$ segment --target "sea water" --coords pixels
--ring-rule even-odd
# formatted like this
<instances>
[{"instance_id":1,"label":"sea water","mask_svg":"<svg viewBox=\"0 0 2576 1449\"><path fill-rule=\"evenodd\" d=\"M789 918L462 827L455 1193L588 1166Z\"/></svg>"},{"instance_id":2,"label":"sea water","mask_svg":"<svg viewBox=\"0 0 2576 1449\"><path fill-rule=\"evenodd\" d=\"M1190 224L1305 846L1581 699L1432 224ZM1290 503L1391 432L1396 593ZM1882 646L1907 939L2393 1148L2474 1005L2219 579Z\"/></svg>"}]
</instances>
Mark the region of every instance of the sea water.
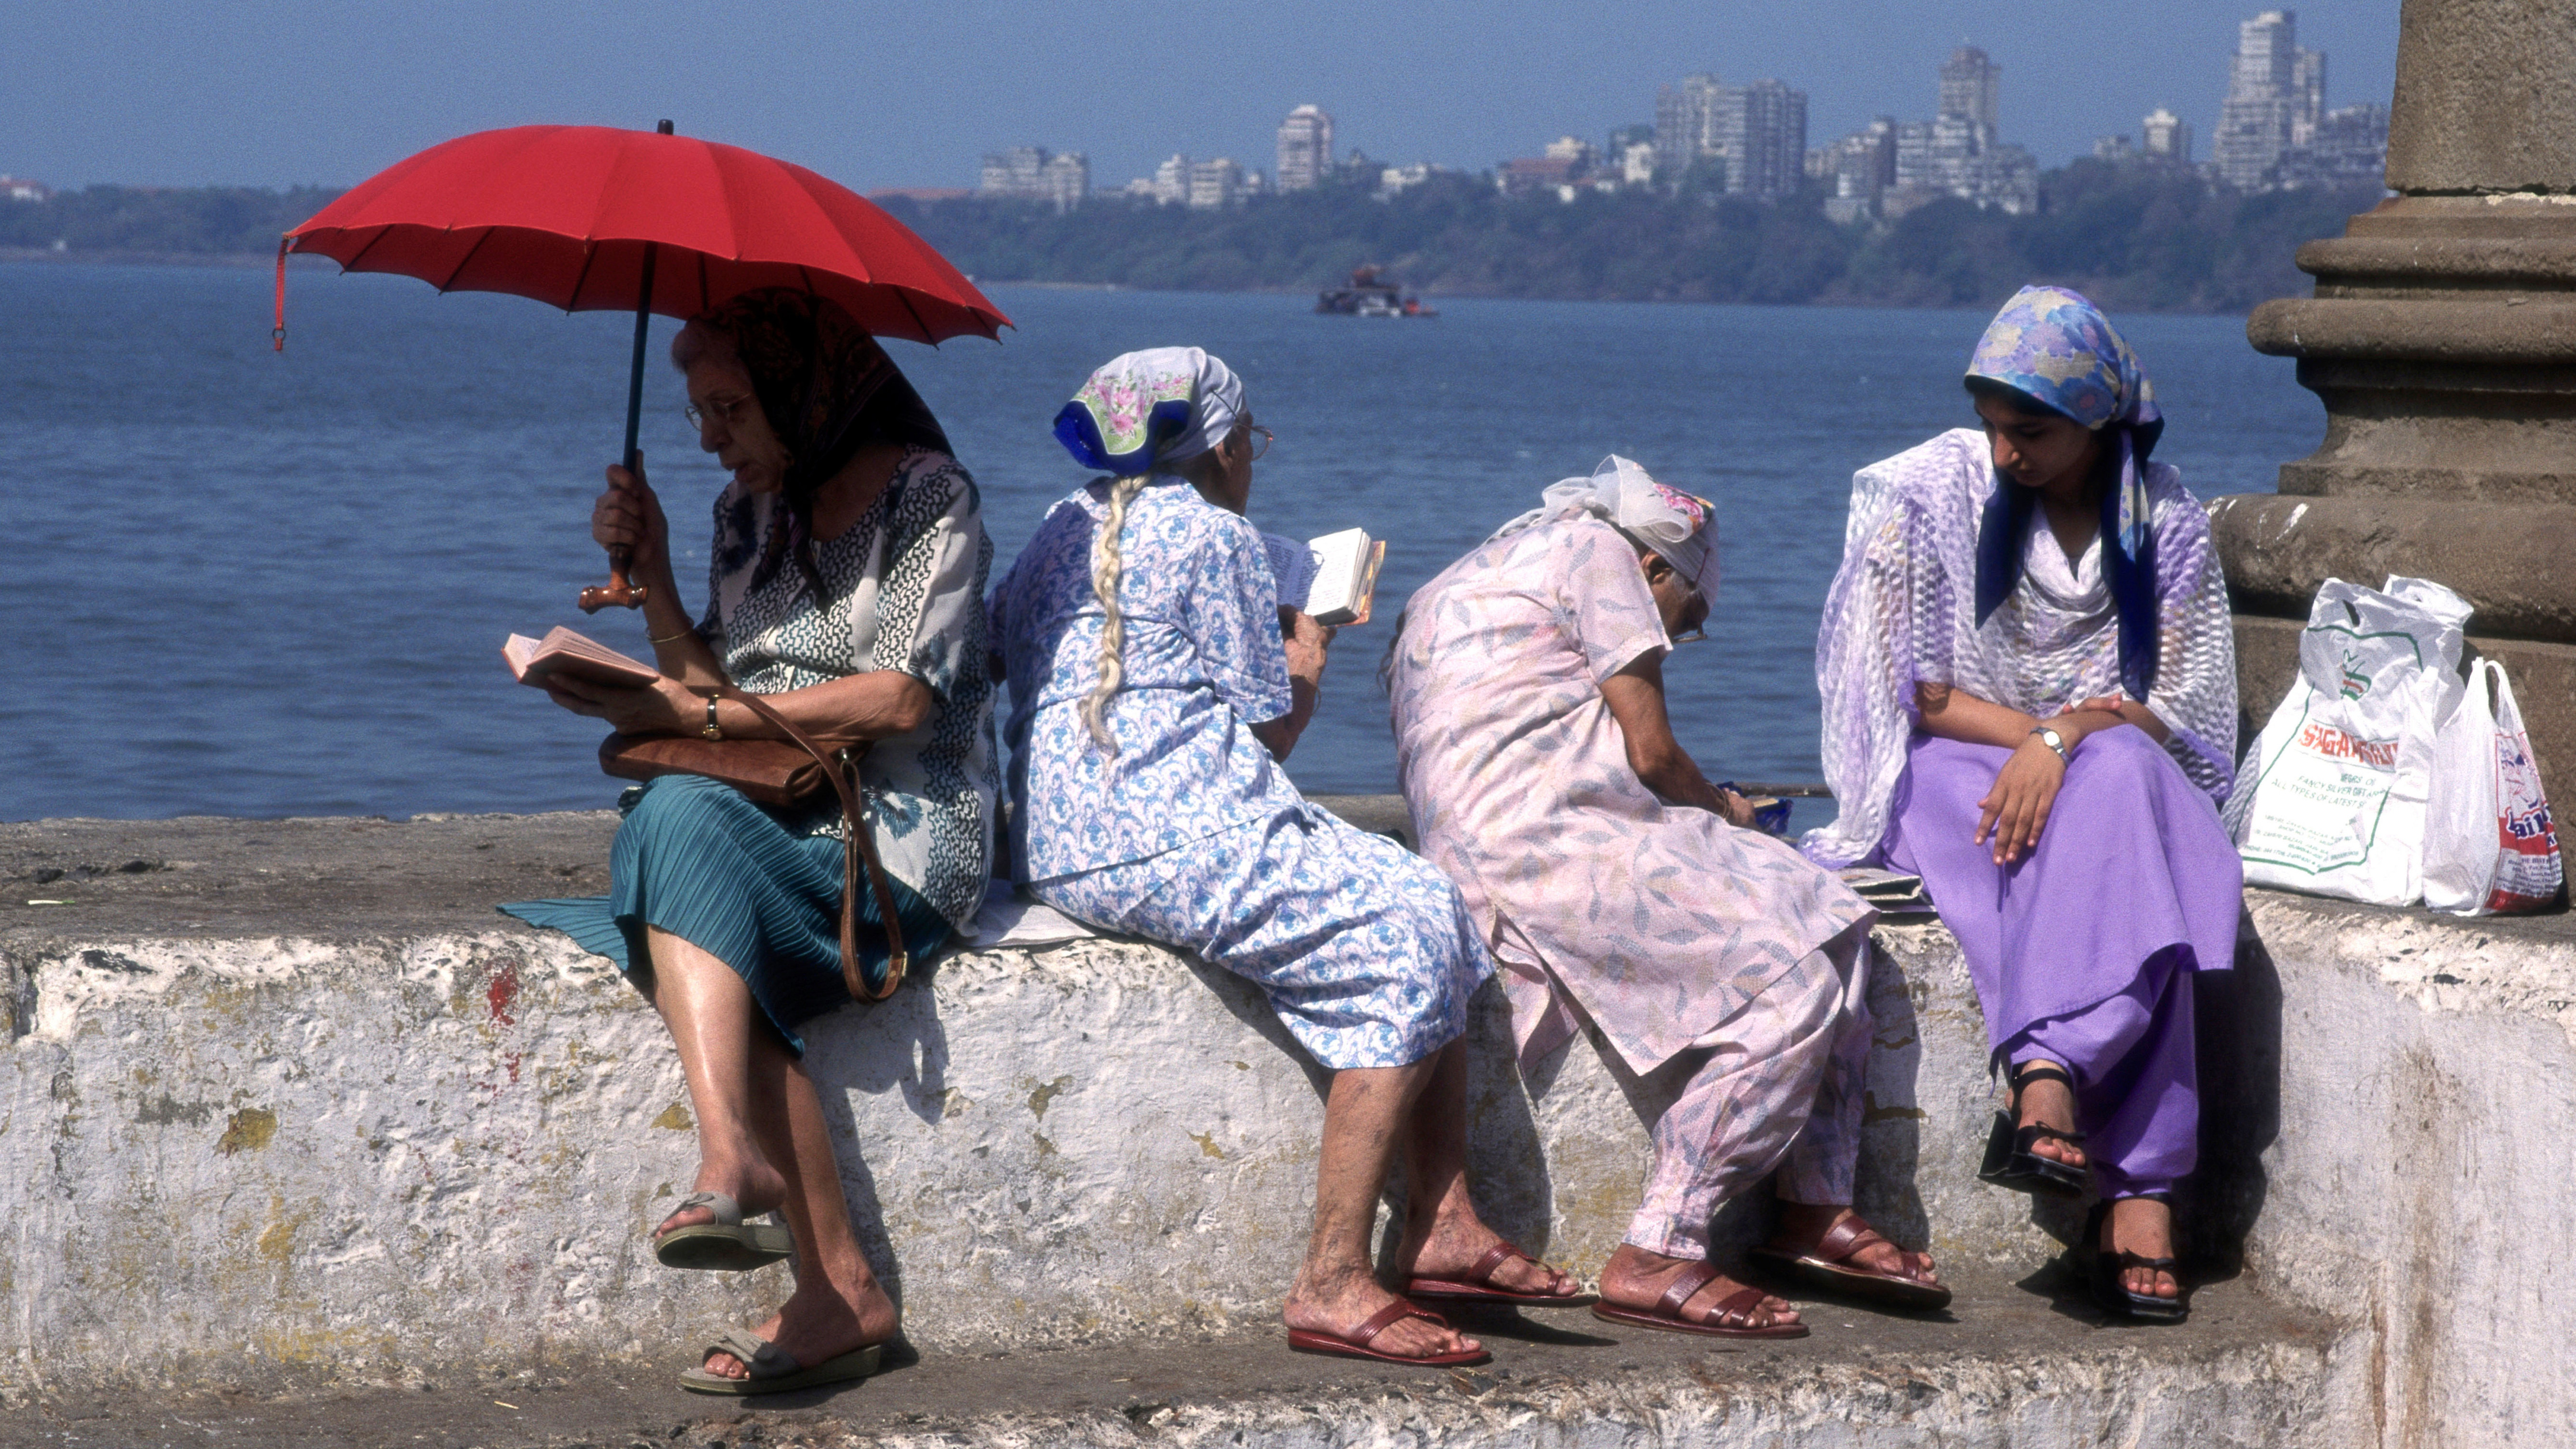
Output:
<instances>
[{"instance_id":1,"label":"sea water","mask_svg":"<svg viewBox=\"0 0 2576 1449\"><path fill-rule=\"evenodd\" d=\"M647 658L639 614L579 615L573 597L605 574L587 517L622 435L632 317L433 290L409 279L293 271L286 351L272 351L266 270L0 265L0 680L0 818L536 811L608 806L618 791L593 760L602 728L511 682L498 655L503 636L565 623ZM1303 296L992 288L1016 326L998 342L889 343L979 482L999 575L1055 501L1086 478L1049 436L1051 418L1092 366L1133 347L1202 344L1234 366L1277 446L1257 465L1250 514L1263 529L1303 537L1358 525L1389 541L1375 622L1339 636L1318 713L1288 767L1310 793L1393 790L1393 747L1375 668L1404 597L1559 480L1618 452L1717 504L1724 575L1704 643L1676 651L1665 672L1676 734L1713 779L1817 780L1816 619L1838 559L1852 471L1972 417L1958 378L1985 317L1965 312L1439 300L1436 320L1317 316ZM2323 414L2284 361L2254 354L2236 317L2122 317L2170 421L2160 452L2199 496L2271 490L2276 466L2315 447ZM664 349L676 324L656 319L643 420L649 472L673 519L683 593L702 608L707 507L725 477L696 447Z\"/></svg>"}]
</instances>

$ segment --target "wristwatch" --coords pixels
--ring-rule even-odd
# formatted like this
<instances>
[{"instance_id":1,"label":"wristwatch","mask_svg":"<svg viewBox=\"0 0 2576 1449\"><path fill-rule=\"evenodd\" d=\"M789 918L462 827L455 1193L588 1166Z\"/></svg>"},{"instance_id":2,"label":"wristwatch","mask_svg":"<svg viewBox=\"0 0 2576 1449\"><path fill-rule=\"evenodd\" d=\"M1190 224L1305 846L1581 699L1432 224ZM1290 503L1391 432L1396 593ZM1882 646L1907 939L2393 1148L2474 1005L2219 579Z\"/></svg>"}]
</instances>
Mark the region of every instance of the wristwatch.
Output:
<instances>
[{"instance_id":1,"label":"wristwatch","mask_svg":"<svg viewBox=\"0 0 2576 1449\"><path fill-rule=\"evenodd\" d=\"M712 741L722 741L724 736L719 723L717 711L720 696L711 693L707 698L707 709L705 722L701 732L703 738Z\"/></svg>"},{"instance_id":2,"label":"wristwatch","mask_svg":"<svg viewBox=\"0 0 2576 1449\"><path fill-rule=\"evenodd\" d=\"M2070 760L2069 750L2062 736L2051 727L2043 725L2035 728L2030 732L2065 763Z\"/></svg>"}]
</instances>

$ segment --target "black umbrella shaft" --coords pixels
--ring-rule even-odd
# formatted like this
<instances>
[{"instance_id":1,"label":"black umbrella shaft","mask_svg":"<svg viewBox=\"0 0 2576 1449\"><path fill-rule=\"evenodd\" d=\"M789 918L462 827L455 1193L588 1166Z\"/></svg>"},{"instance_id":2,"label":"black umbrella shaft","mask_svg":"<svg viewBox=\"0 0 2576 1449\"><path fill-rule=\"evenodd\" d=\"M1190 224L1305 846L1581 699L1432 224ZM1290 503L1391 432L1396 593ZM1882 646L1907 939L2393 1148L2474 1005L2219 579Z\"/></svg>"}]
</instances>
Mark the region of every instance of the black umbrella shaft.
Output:
<instances>
[{"instance_id":1,"label":"black umbrella shaft","mask_svg":"<svg viewBox=\"0 0 2576 1449\"><path fill-rule=\"evenodd\" d=\"M625 429L624 464L631 471L640 469L639 439L641 415L641 401L657 256L657 244L647 241L643 252L631 359L630 390Z\"/></svg>"}]
</instances>

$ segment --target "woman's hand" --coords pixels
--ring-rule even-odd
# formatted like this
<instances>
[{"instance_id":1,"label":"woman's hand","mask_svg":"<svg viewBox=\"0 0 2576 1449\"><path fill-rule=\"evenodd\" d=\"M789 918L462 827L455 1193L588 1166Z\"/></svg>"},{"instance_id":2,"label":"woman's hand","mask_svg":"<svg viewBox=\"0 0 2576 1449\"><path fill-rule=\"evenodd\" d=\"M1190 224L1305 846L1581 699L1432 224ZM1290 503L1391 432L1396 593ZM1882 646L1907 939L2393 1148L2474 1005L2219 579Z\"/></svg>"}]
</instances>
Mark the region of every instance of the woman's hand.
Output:
<instances>
[{"instance_id":1,"label":"woman's hand","mask_svg":"<svg viewBox=\"0 0 2576 1449\"><path fill-rule=\"evenodd\" d=\"M1292 677L1313 681L1318 681L1325 666L1328 650L1337 632L1333 627L1322 625L1303 612L1283 606L1280 610L1283 641Z\"/></svg>"},{"instance_id":2,"label":"woman's hand","mask_svg":"<svg viewBox=\"0 0 2576 1449\"><path fill-rule=\"evenodd\" d=\"M2067 763L2035 735L2025 738L1999 772L1989 793L1979 804L1982 813L1974 840L1982 845L1991 836L1995 864L2010 865L2035 847L2064 779Z\"/></svg>"},{"instance_id":3,"label":"woman's hand","mask_svg":"<svg viewBox=\"0 0 2576 1449\"><path fill-rule=\"evenodd\" d=\"M2145 704L2114 695L2089 699L2066 706L2061 714L2096 713L2115 715L2124 723L2136 726L2160 744L2168 743L2171 730Z\"/></svg>"},{"instance_id":4,"label":"woman's hand","mask_svg":"<svg viewBox=\"0 0 2576 1449\"><path fill-rule=\"evenodd\" d=\"M562 676L548 679L546 691L555 702L574 713L607 721L620 733L632 735L666 735L696 732L704 726L705 700L675 680L665 679L653 685L634 688L612 688Z\"/></svg>"},{"instance_id":5,"label":"woman's hand","mask_svg":"<svg viewBox=\"0 0 2576 1449\"><path fill-rule=\"evenodd\" d=\"M608 487L595 502L592 523L593 538L605 548L624 546L630 550L630 567L640 569L668 560L667 522L658 499L642 475L614 464L605 470Z\"/></svg>"},{"instance_id":6,"label":"woman's hand","mask_svg":"<svg viewBox=\"0 0 2576 1449\"><path fill-rule=\"evenodd\" d=\"M1719 812L1728 823L1739 828L1753 828L1755 820L1755 809L1746 797L1731 789L1719 789Z\"/></svg>"}]
</instances>

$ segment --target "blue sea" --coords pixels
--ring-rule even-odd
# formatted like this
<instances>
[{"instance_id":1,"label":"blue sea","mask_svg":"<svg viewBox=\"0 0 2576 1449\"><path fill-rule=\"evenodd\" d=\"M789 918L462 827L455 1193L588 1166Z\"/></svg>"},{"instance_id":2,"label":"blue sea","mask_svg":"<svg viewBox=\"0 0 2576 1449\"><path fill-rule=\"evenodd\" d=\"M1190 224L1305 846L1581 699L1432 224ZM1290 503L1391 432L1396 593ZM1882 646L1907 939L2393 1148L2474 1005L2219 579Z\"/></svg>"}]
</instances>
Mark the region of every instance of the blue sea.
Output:
<instances>
[{"instance_id":1,"label":"blue sea","mask_svg":"<svg viewBox=\"0 0 2576 1449\"><path fill-rule=\"evenodd\" d=\"M290 274L289 347L272 352L266 270L0 265L0 576L9 602L0 653L0 819L511 812L606 807L618 792L593 761L600 729L511 681L497 653L504 635L565 623L644 655L638 615L580 616L573 596L604 573L587 512L621 440L631 318L313 269ZM1086 477L1049 437L1050 418L1093 365L1131 347L1202 344L1232 363L1278 443L1257 468L1250 514L1265 529L1304 537L1359 524L1390 541L1375 625L1344 631L1291 774L1312 793L1391 791L1394 754L1374 668L1403 597L1554 483L1617 451L1719 505L1724 576L1705 644L1679 651L1667 668L1677 734L1713 778L1796 782L1819 778L1812 650L1855 469L1972 418L1957 379L1985 317L1976 313L1440 300L1437 320L1318 317L1304 296L994 288L989 295L1018 325L1000 341L891 346L980 482L1000 573L1054 501ZM2236 317L2124 317L2170 422L2161 450L2199 495L2271 491L2277 466L2317 445L2324 415L2284 361L2256 355ZM703 543L686 536L724 480L682 419L679 377L658 359L676 324L656 319L643 439L652 476L679 526L683 588L702 592Z\"/></svg>"}]
</instances>

